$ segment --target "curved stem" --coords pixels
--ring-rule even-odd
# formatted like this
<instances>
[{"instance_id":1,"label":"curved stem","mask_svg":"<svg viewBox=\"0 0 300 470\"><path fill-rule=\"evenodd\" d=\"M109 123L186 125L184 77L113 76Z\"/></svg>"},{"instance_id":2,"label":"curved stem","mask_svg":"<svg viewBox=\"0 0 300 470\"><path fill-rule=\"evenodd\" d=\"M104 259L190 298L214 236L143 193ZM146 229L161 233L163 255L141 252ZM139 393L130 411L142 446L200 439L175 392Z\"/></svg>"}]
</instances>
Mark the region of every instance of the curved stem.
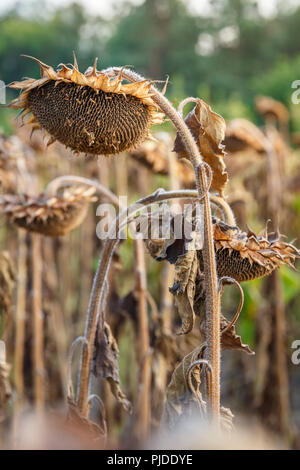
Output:
<instances>
[{"instance_id":1,"label":"curved stem","mask_svg":"<svg viewBox=\"0 0 300 470\"><path fill-rule=\"evenodd\" d=\"M155 203L178 198L190 198L198 196L198 192L191 190L168 191L158 190L152 194L139 200L127 208L121 211L111 226L106 239L96 273L94 278L87 315L85 331L85 337L88 342L88 347L82 352L82 356L78 394L78 405L82 414L87 415L88 409L87 403L89 378L92 354L96 331L96 329L105 297L105 289L106 281L113 253L119 242L118 238L112 239L111 237L130 221L134 214L140 210L142 205L147 206Z\"/></svg>"},{"instance_id":2,"label":"curved stem","mask_svg":"<svg viewBox=\"0 0 300 470\"><path fill-rule=\"evenodd\" d=\"M58 189L64 186L69 186L72 184L76 184L78 185L83 184L88 186L95 187L98 193L105 196L115 205L119 206L119 200L116 195L107 188L96 181L84 177L70 175L66 176L61 176L56 178L50 182L46 188L45 193L49 196L56 196Z\"/></svg>"},{"instance_id":3,"label":"curved stem","mask_svg":"<svg viewBox=\"0 0 300 470\"><path fill-rule=\"evenodd\" d=\"M183 118L183 110L186 104L190 103L191 102L197 103L198 100L192 97L188 97L180 102L178 108L178 112Z\"/></svg>"},{"instance_id":4,"label":"curved stem","mask_svg":"<svg viewBox=\"0 0 300 470\"><path fill-rule=\"evenodd\" d=\"M98 194L101 194L107 197L114 205L120 206L119 200L115 194L106 187L95 180L75 175L67 175L58 177L51 181L46 187L45 192L48 196L55 196L59 188L73 184L82 184L96 188ZM222 213L224 218L224 222L231 226L235 226L235 218L233 213L228 203L221 197L214 195L209 195L210 202L216 206L220 209ZM184 198L186 193L187 198L198 198L198 192L194 190L185 190L189 192L185 193L181 193Z\"/></svg>"},{"instance_id":5,"label":"curved stem","mask_svg":"<svg viewBox=\"0 0 300 470\"><path fill-rule=\"evenodd\" d=\"M106 414L104 405L100 397L96 394L91 394L88 398L88 405L90 405L93 401L97 403L99 408L100 414L100 422L102 430L105 439L106 441L107 435L106 415Z\"/></svg>"},{"instance_id":6,"label":"curved stem","mask_svg":"<svg viewBox=\"0 0 300 470\"><path fill-rule=\"evenodd\" d=\"M73 392L72 377L72 364L74 353L79 343L80 344L81 343L83 348L87 348L87 341L85 337L81 336L74 340L70 348L69 355L68 353L67 374L67 396L72 400L74 400Z\"/></svg>"},{"instance_id":7,"label":"curved stem","mask_svg":"<svg viewBox=\"0 0 300 470\"><path fill-rule=\"evenodd\" d=\"M232 284L236 284L238 286L241 298L240 297L240 302L237 310L231 321L221 330L221 335L232 328L235 324L237 321L239 317L244 304L244 293L242 288L239 282L235 279L227 276L223 276L223 277L219 279L219 284L220 286L225 282Z\"/></svg>"}]
</instances>

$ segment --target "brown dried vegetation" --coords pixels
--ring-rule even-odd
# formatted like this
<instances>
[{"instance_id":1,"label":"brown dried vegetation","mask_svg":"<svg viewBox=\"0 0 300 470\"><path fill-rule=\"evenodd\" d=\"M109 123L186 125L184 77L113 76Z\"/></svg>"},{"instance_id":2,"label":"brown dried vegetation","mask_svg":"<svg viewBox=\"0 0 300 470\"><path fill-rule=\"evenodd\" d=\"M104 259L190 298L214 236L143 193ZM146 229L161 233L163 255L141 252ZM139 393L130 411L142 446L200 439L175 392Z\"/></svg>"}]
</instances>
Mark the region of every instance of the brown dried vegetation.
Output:
<instances>
[{"instance_id":1,"label":"brown dried vegetation","mask_svg":"<svg viewBox=\"0 0 300 470\"><path fill-rule=\"evenodd\" d=\"M273 180L280 171L289 182L293 171L286 169L285 158L289 150L279 131L269 125L263 132L246 120L237 119L228 124L202 100L189 98L182 102L177 113L151 82L126 69L97 70L95 66L80 74L75 58L72 68L62 64L57 71L39 61L41 77L11 84L22 93L10 106L22 110L38 137L31 141L26 133L0 140L0 173L3 193L0 198L6 251L0 252L0 314L5 317L3 338L7 344L10 362L14 363L14 375L10 378L10 367L5 360L0 360L0 412L4 417L12 386L17 396L13 411L13 438L18 438L21 411L26 404L34 405L35 413L43 418L47 407L66 397L66 420L62 426L59 418L54 426L63 427L65 436L73 433L85 447L102 448L106 446L144 445L153 430L164 426L173 429L192 418L206 425L212 421L228 434L233 431L233 412L220 404L220 350L241 351L253 356L252 343L245 344L237 329L237 321L243 308L244 296L240 283L269 276L269 284L282 304L275 275L281 265L293 267L300 254L294 244L286 242L277 229L274 208L288 206L288 196L276 197ZM133 204L126 213L115 197L128 191L130 197L142 192L144 196L139 202L145 207L158 202L155 217L163 221L161 202L177 198L193 200L191 213L183 212L182 223L188 222L189 230L180 238L175 238L176 214L170 203L170 236L162 237L160 232L146 240L134 239L134 255L127 264L132 242L111 238L99 241L95 235L96 218L88 206L99 198L111 201L118 209L117 226L123 228L138 215L137 231L151 233L152 216L147 212L140 215ZM275 314L269 337L264 336L258 343L260 388L253 400L266 413L267 391L262 377L266 363L278 379L281 432L286 437L289 418L282 393L285 377L279 369L284 369L279 331L284 335L283 310L273 303ZM182 160L172 162L171 147L165 142L145 142L151 125L162 121L162 110L177 127L174 150ZM56 140L73 151L95 155L127 152L120 177L118 165L104 159L66 159L67 151L56 142L48 152L41 144L40 129L50 135L50 144ZM268 232L268 226L257 235L246 226L251 214L247 209L256 198L263 207L258 218L260 227L268 214L273 220L273 228ZM240 293L240 302L231 320L226 317L220 300L230 284L235 284ZM286 112L280 105L261 97L257 106L263 115L287 123ZM154 186L157 173L169 177L171 193L159 189L150 195L142 189ZM260 358L268 356L263 344L274 345L277 356L274 367ZM51 180L61 163L60 178L48 185L44 193L38 194L45 177ZM194 109L184 119L180 117L184 104L195 101ZM101 248L99 265L94 276L94 261ZM87 309L86 324L83 337L83 310ZM75 351L81 347L78 372ZM266 288L266 305L270 304L271 291ZM198 191L183 191L178 187L190 188L196 186ZM71 237L55 239L74 231ZM241 361L253 361L246 354ZM268 319L273 321L272 312L267 311ZM49 151L53 167L47 162ZM198 207L202 210L199 224ZM92 287L90 299L86 293Z\"/></svg>"}]
</instances>

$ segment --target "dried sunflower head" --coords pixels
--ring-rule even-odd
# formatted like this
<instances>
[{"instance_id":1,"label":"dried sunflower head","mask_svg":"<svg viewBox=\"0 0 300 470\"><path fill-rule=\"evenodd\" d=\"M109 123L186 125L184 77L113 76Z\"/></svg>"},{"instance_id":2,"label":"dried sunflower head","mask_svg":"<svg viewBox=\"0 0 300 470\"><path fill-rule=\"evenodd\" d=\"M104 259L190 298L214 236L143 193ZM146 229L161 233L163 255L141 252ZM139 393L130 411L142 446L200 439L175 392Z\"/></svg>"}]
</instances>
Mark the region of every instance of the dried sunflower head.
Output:
<instances>
[{"instance_id":1,"label":"dried sunflower head","mask_svg":"<svg viewBox=\"0 0 300 470\"><path fill-rule=\"evenodd\" d=\"M256 96L255 102L257 110L261 115L266 116L271 116L275 118L279 121L285 123L289 122L289 112L286 106L282 103L270 97L266 96Z\"/></svg>"},{"instance_id":2,"label":"dried sunflower head","mask_svg":"<svg viewBox=\"0 0 300 470\"><path fill-rule=\"evenodd\" d=\"M0 200L0 207L2 211L8 218L12 222L19 226L28 230L50 236L60 236L66 234L81 224L87 214L88 202L95 200L93 196L96 188L88 188L79 186L64 190L63 194L59 196L50 197L44 194L34 197L25 194L15 195L9 194L3 196Z\"/></svg>"},{"instance_id":3,"label":"dried sunflower head","mask_svg":"<svg viewBox=\"0 0 300 470\"><path fill-rule=\"evenodd\" d=\"M264 135L260 129L251 122L242 118L238 118L233 120L228 123L226 129L226 133L224 143L228 152L233 153L243 151L246 149L251 149L259 153L264 153L266 150L266 139Z\"/></svg>"},{"instance_id":4,"label":"dried sunflower head","mask_svg":"<svg viewBox=\"0 0 300 470\"><path fill-rule=\"evenodd\" d=\"M112 155L133 148L143 141L148 135L150 126L162 122L162 114L157 112L157 107L152 98L150 81L146 80L136 83L122 84L122 70L116 78L111 78L108 72L97 70L95 61L94 67L89 67L83 75L79 70L74 56L74 64L71 68L62 63L57 71L36 59L41 69L41 79L35 79L30 78L20 82L13 82L10 87L21 90L20 96L9 105L15 109L23 109L23 116L32 113L28 123L32 124L34 128L43 128L50 136L49 144L57 140L74 151L90 154L99 154Z\"/></svg>"},{"instance_id":5,"label":"dried sunflower head","mask_svg":"<svg viewBox=\"0 0 300 470\"><path fill-rule=\"evenodd\" d=\"M224 276L231 277L240 282L266 276L270 274L283 263L292 266L296 258L300 257L300 252L291 244L283 242L279 233L274 232L268 233L267 228L257 235L253 231L243 232L237 227L232 227L213 217L214 240L217 265L217 272L219 278ZM146 245L152 257L159 261L165 259L172 263L177 263L179 258L183 256L187 253L187 242L190 240L184 239L172 239L168 240L158 239L146 240ZM197 251L200 270L203 271L203 263L202 248Z\"/></svg>"},{"instance_id":6,"label":"dried sunflower head","mask_svg":"<svg viewBox=\"0 0 300 470\"><path fill-rule=\"evenodd\" d=\"M267 227L257 235L249 229L247 233L242 231L237 227L231 227L217 220L213 225L217 263L218 277L228 276L233 278L240 282L266 276L270 274L283 263L292 266L296 258L300 256L300 252L291 244L283 242L279 233L275 232L268 233Z\"/></svg>"}]
</instances>

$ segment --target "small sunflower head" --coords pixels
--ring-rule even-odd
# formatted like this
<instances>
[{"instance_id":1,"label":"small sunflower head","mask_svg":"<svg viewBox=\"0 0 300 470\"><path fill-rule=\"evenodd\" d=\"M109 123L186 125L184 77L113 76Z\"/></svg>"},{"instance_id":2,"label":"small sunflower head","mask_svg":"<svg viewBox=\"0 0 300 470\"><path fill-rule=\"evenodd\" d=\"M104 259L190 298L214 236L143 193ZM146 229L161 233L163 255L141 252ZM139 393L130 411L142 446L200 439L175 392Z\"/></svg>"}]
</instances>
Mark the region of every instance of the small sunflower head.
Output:
<instances>
[{"instance_id":1,"label":"small sunflower head","mask_svg":"<svg viewBox=\"0 0 300 470\"><path fill-rule=\"evenodd\" d=\"M23 117L31 112L31 118L26 122L33 125L34 129L41 128L50 135L49 144L57 140L74 151L97 155L101 154L108 155L116 154L135 147L149 135L150 125L162 123L162 114L157 112L157 107L152 98L151 87L151 81L145 80L137 83L127 84L122 83L122 70L116 78L111 78L109 72L97 70L95 61L94 67L89 67L84 74L79 71L75 56L74 66L68 67L62 63L57 71L36 59L41 69L41 79L35 79L30 78L20 82L13 82L10 87L22 90L20 96L9 105L15 109L23 109Z\"/></svg>"},{"instance_id":2,"label":"small sunflower head","mask_svg":"<svg viewBox=\"0 0 300 470\"><path fill-rule=\"evenodd\" d=\"M276 119L282 123L288 123L289 119L289 112L286 106L282 103L270 97L266 96L257 96L255 100L256 107L258 112L262 115L266 117L271 117Z\"/></svg>"},{"instance_id":3,"label":"small sunflower head","mask_svg":"<svg viewBox=\"0 0 300 470\"><path fill-rule=\"evenodd\" d=\"M279 233L274 232L268 233L266 227L258 236L249 229L247 233L242 231L237 227L231 227L217 220L213 225L218 276L221 277L225 276L233 278L240 282L251 280L269 275L282 264L286 264L293 267L294 260L300 256L300 252L291 244L283 242Z\"/></svg>"},{"instance_id":4,"label":"small sunflower head","mask_svg":"<svg viewBox=\"0 0 300 470\"><path fill-rule=\"evenodd\" d=\"M237 118L229 122L226 129L226 134L224 142L226 149L229 153L234 153L242 151L249 149L253 150L258 153L264 153L266 150L266 139L264 135L260 129L251 122L245 119L241 118Z\"/></svg>"},{"instance_id":5,"label":"small sunflower head","mask_svg":"<svg viewBox=\"0 0 300 470\"><path fill-rule=\"evenodd\" d=\"M93 196L95 191L95 188L77 187L64 190L63 194L59 196L50 197L45 194L41 194L35 197L29 196L25 194L16 195L8 194L1 197L0 206L2 213L8 217L9 221L29 231L35 232L54 237L64 235L80 225L86 216L88 206L88 202L95 200Z\"/></svg>"},{"instance_id":6,"label":"small sunflower head","mask_svg":"<svg viewBox=\"0 0 300 470\"><path fill-rule=\"evenodd\" d=\"M217 273L219 278L224 276L233 278L239 282L251 280L269 275L281 265L285 264L292 267L296 259L300 257L300 252L291 244L283 242L279 233L274 232L268 233L267 227L257 235L253 231L243 232L237 227L230 226L213 217L214 244L217 264ZM166 259L171 263L175 263L179 262L180 258L186 255L188 243L191 241L193 232L195 229L194 221L192 221L191 232L189 236L178 239L172 236L169 240L163 239L151 239L145 241L147 249L152 257L159 261ZM203 271L203 249L197 249L198 263L201 271Z\"/></svg>"}]
</instances>

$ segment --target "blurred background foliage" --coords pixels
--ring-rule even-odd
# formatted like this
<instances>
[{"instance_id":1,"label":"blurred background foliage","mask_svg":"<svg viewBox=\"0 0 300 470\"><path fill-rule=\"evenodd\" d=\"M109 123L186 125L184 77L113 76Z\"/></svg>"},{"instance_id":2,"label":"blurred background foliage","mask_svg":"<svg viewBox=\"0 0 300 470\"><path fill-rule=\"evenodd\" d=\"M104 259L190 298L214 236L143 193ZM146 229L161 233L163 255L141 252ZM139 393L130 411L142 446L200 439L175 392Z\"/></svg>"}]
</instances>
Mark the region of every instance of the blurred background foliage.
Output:
<instances>
[{"instance_id":1,"label":"blurred background foliage","mask_svg":"<svg viewBox=\"0 0 300 470\"><path fill-rule=\"evenodd\" d=\"M2 9L0 20L0 79L7 83L25 76L37 77L38 71L35 63L25 58L20 58L20 54L32 55L53 66L72 61L72 50L76 51L81 69L86 69L98 55L101 68L113 65L133 65L135 69L156 80L164 80L170 75L168 95L175 103L188 95L197 95L214 104L214 108L228 119L238 116L255 119L253 99L257 93L269 95L291 107L291 83L300 76L300 56L298 40L300 17L300 6L293 2L293 7L287 8L288 2L278 1L275 16L262 16L256 0L214 0L210 2L210 8L197 15L184 0L146 0L137 6L129 1L116 2L113 16L94 14L80 3L72 3L55 7L46 2L29 1L12 3L10 8ZM8 122L11 114L1 109L0 123L8 132L10 128ZM293 110L292 129L300 129L300 112Z\"/></svg>"}]
</instances>

